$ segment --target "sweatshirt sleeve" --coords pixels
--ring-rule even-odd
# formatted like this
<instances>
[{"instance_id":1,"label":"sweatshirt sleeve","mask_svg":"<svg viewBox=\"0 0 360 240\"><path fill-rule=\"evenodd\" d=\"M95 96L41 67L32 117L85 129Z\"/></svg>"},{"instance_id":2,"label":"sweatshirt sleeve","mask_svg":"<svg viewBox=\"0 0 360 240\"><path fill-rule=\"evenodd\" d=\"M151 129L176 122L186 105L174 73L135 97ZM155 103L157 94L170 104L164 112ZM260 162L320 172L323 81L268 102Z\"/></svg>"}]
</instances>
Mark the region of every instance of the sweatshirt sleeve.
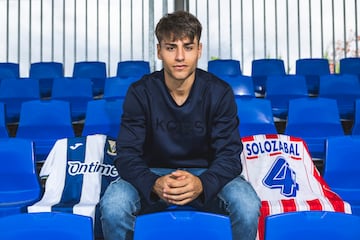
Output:
<instances>
[{"instance_id":1,"label":"sweatshirt sleeve","mask_svg":"<svg viewBox=\"0 0 360 240\"><path fill-rule=\"evenodd\" d=\"M146 135L146 116L144 112L144 106L140 103L142 102L139 96L135 94L134 88L130 86L123 105L123 113L120 130L117 141L117 156L115 160L115 165L120 176L122 178L132 184L148 202L152 202L152 188L156 180L159 176L151 172L145 161L143 159L143 147Z\"/></svg>"},{"instance_id":2,"label":"sweatshirt sleeve","mask_svg":"<svg viewBox=\"0 0 360 240\"><path fill-rule=\"evenodd\" d=\"M226 184L236 177L241 174L242 170L241 160L240 157L243 147L239 133L238 128L239 121L237 115L237 108L233 93L229 87L228 89L215 105L211 125L212 123L211 138L211 145L214 152L214 159L208 170L199 176L202 182L204 191L201 200L199 198L194 204L199 206L200 205L205 204L215 197Z\"/></svg>"}]
</instances>

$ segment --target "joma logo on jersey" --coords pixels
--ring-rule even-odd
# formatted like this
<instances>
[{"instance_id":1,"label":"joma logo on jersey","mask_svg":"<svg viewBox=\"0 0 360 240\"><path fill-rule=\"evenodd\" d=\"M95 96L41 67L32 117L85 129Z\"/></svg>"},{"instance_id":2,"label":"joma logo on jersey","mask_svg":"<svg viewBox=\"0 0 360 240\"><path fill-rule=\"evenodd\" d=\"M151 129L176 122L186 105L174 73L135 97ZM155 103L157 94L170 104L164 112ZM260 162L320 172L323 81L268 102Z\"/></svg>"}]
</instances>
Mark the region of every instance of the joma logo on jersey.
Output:
<instances>
[{"instance_id":1,"label":"joma logo on jersey","mask_svg":"<svg viewBox=\"0 0 360 240\"><path fill-rule=\"evenodd\" d=\"M117 177L118 173L115 167L115 166L107 164L102 164L98 162L84 163L77 161L68 161L68 173L73 176L80 174L99 173L103 175L113 177Z\"/></svg>"},{"instance_id":2,"label":"joma logo on jersey","mask_svg":"<svg viewBox=\"0 0 360 240\"><path fill-rule=\"evenodd\" d=\"M284 196L289 197L296 197L297 190L299 190L299 185L296 181L296 174L294 170L290 168L289 163L282 157L278 157L264 178L263 181L264 186L265 186L271 189L280 189L280 193Z\"/></svg>"}]
</instances>

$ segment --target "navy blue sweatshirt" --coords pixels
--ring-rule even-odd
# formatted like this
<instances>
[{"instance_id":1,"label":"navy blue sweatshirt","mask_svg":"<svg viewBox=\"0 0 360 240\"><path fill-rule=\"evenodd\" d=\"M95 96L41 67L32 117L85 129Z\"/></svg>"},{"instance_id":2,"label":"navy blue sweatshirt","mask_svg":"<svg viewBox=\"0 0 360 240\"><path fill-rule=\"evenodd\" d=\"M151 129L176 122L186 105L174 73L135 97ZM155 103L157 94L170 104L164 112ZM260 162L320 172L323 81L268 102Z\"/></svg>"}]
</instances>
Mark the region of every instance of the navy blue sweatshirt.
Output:
<instances>
[{"instance_id":1,"label":"navy blue sweatshirt","mask_svg":"<svg viewBox=\"0 0 360 240\"><path fill-rule=\"evenodd\" d=\"M119 135L117 141L117 157L115 161L115 165L121 177L132 184L146 200L150 204L157 199L152 192L153 185L159 176L151 172L149 168L155 167L160 168L208 168L199 177L203 185L203 194L191 203L192 206L200 208L213 199L222 188L226 184L241 173L242 169L240 157L243 148L238 130L237 108L231 87L225 82L205 71L197 69L194 83L187 99L183 105L178 106L171 96L165 84L163 70L145 76L140 80L132 84L129 88L123 106L123 113Z\"/></svg>"}]
</instances>

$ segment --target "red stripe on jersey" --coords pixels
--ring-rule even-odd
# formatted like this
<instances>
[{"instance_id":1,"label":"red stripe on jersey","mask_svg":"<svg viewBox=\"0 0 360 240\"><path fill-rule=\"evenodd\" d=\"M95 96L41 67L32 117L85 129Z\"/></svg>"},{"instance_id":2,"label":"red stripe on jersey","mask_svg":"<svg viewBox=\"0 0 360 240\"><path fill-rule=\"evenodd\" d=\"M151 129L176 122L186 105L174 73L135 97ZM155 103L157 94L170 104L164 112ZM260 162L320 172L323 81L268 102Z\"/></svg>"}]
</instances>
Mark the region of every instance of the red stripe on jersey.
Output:
<instances>
[{"instance_id":1,"label":"red stripe on jersey","mask_svg":"<svg viewBox=\"0 0 360 240\"><path fill-rule=\"evenodd\" d=\"M279 138L277 134L266 134L265 137L267 139L278 139Z\"/></svg>"},{"instance_id":2,"label":"red stripe on jersey","mask_svg":"<svg viewBox=\"0 0 360 240\"><path fill-rule=\"evenodd\" d=\"M262 205L260 211L260 215L258 225L258 230L259 240L263 240L264 239L265 223L265 219L270 213L270 206L268 201L262 201L261 204Z\"/></svg>"},{"instance_id":3,"label":"red stripe on jersey","mask_svg":"<svg viewBox=\"0 0 360 240\"><path fill-rule=\"evenodd\" d=\"M283 208L283 212L292 212L297 210L296 204L294 199L282 199L281 202Z\"/></svg>"},{"instance_id":4,"label":"red stripe on jersey","mask_svg":"<svg viewBox=\"0 0 360 240\"><path fill-rule=\"evenodd\" d=\"M312 200L308 200L306 201L309 206L309 210L322 210L322 205L319 199L316 199Z\"/></svg>"},{"instance_id":5,"label":"red stripe on jersey","mask_svg":"<svg viewBox=\"0 0 360 240\"><path fill-rule=\"evenodd\" d=\"M254 141L254 136L245 136L247 137L243 137L241 138L242 142Z\"/></svg>"}]
</instances>

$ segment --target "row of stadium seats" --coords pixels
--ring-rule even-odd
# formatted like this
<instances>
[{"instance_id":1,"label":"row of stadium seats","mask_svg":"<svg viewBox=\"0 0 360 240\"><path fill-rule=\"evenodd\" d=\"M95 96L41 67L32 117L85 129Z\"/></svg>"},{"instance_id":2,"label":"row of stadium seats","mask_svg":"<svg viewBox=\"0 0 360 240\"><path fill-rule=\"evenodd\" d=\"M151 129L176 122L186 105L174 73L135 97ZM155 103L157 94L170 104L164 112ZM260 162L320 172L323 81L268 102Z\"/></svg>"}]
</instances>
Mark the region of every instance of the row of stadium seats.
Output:
<instances>
[{"instance_id":1,"label":"row of stadium seats","mask_svg":"<svg viewBox=\"0 0 360 240\"><path fill-rule=\"evenodd\" d=\"M63 137L84 136L97 133L104 134L116 138L119 130L122 112L123 99L97 99L87 101L84 107L84 121L74 123L73 110L69 102L58 100L37 100L27 101L22 104L19 116L19 121L16 125L16 130L10 131L11 124L7 124L6 117L6 106L0 101L0 137L20 137L32 139L36 142L36 151L37 159L42 159L49 151L55 140ZM262 98L236 98L236 102L238 107L238 115L240 120L239 131L242 137L259 134L285 134L303 138L307 143L313 158L323 159L325 151L325 141L329 136L352 135L360 135L360 99L356 100L356 109L355 120L353 121L351 131L344 128L343 123L340 117L336 101L332 99L322 98L312 98L305 97L290 100L288 117L283 123L285 129L280 130L274 118L270 100ZM75 129L75 126L80 126L81 130Z\"/></svg>"},{"instance_id":2,"label":"row of stadium seats","mask_svg":"<svg viewBox=\"0 0 360 240\"><path fill-rule=\"evenodd\" d=\"M315 95L319 94L320 88L320 76L328 75L334 72L331 68L328 59L322 58L305 58L296 60L296 70L295 75L305 77L307 93L311 95ZM287 74L283 59L253 59L251 74L255 93L263 95L267 92L267 78L273 76L286 76ZM31 64L29 72L29 78L39 79L40 85L41 96L49 96L51 93L52 79L64 77L64 71L63 64L59 62L36 62ZM85 61L74 63L72 78L90 78L93 83L92 87L95 95L101 94L104 89L104 79L108 78L106 63L99 61ZM208 61L208 71L222 78L231 78L239 76L244 76L241 69L240 61L233 59L217 59ZM150 73L150 66L149 62L140 60L132 60L128 61L122 61L118 62L116 77L126 78L131 77L139 78L145 74ZM350 74L360 76L360 58L347 57L339 60L339 74ZM19 69L19 63L0 63L0 79L7 78L20 78Z\"/></svg>"},{"instance_id":3,"label":"row of stadium seats","mask_svg":"<svg viewBox=\"0 0 360 240\"><path fill-rule=\"evenodd\" d=\"M289 212L271 215L266 218L264 234L264 239L269 240L282 240L289 239L290 235L292 240L312 239L333 239L335 235L339 239L344 239L348 240L360 238L360 228L356 227L360 224L360 216L338 212L333 212L320 210L318 211L305 211ZM166 240L170 234L179 237L173 239L181 239L196 240L200 239L215 240L232 240L230 223L229 218L225 216L197 211L165 211L156 213L139 216L136 221L134 240L153 240L151 239ZM0 218L0 235L1 239L13 240L22 239L49 239L85 240L104 239L101 237L94 238L93 227L90 217L70 213L56 212L39 212L37 213L29 213L15 214Z\"/></svg>"},{"instance_id":4,"label":"row of stadium seats","mask_svg":"<svg viewBox=\"0 0 360 240\"><path fill-rule=\"evenodd\" d=\"M95 99L99 99L99 97L94 97L92 91L92 84L90 78L78 78L75 80L71 78L55 78L53 81L51 98L41 98L39 91L39 79L3 79L0 83L0 102L5 103L6 122L11 123L18 122L19 120L22 103L31 100L42 100L46 101L51 100L58 100L69 101L71 108L71 117L72 121L77 121L84 120L88 102ZM138 78L125 78L115 77L106 79L104 85L104 92L101 98L107 100L124 99L129 84L130 84Z\"/></svg>"},{"instance_id":5,"label":"row of stadium seats","mask_svg":"<svg viewBox=\"0 0 360 240\"><path fill-rule=\"evenodd\" d=\"M22 103L26 101L39 99L46 100L54 99L57 100L64 100L70 102L72 115L72 121L84 120L86 112L87 103L92 100L97 99L102 99L111 100L124 98L129 85L138 79L131 77L126 78L118 77L104 79L104 91L101 97L95 97L92 92L92 84L90 78L79 78L75 80L71 78L55 78L53 81L51 98L42 99L39 92L39 79L3 79L0 83L0 102L5 103L6 123L18 122ZM320 77L320 91L317 97L334 99L337 103L341 120L354 120L356 100L360 98L360 83L354 75L327 75ZM303 76L289 75L284 76L272 77L267 78L267 91L263 98L270 100L272 110L272 114L275 119L282 121L287 119L288 113L289 101L293 99L307 97L312 98L307 93L305 80ZM256 97L253 88L252 78L247 76L237 76L235 77L228 77L223 79L229 82L234 91L236 98L252 98Z\"/></svg>"},{"instance_id":6,"label":"row of stadium seats","mask_svg":"<svg viewBox=\"0 0 360 240\"><path fill-rule=\"evenodd\" d=\"M75 79L81 78L86 78L90 79L92 84L91 87L94 96L101 95L104 91L105 80L109 77L107 73L106 63L101 61L85 61L81 62L75 62L73 68L73 72L71 76L65 76L63 64L59 62L35 62L30 65L29 78L34 79L38 79L39 83L40 97L49 97L52 93L53 80L56 78L63 78L65 77ZM140 60L132 60L130 61L119 61L117 67L117 72L115 77L124 78L132 77L138 79L145 74L150 73L150 66L149 62ZM0 63L0 79L20 79L19 64L10 62L8 63ZM22 79L26 81L26 78Z\"/></svg>"},{"instance_id":7,"label":"row of stadium seats","mask_svg":"<svg viewBox=\"0 0 360 240\"><path fill-rule=\"evenodd\" d=\"M348 119L353 120L355 111L355 100L360 98L360 82L357 76L348 74L340 75L331 74L327 75L323 75L319 77L319 93L315 96L309 96L306 84L306 80L304 76L296 75L272 76L268 77L266 81L266 93L262 97L271 101L273 115L280 120L286 120L288 112L289 101L292 99L308 97L317 97L335 99L337 102L341 119ZM256 97L252 77L239 75L238 76L226 77L222 78L229 83L233 89L236 97Z\"/></svg>"},{"instance_id":8,"label":"row of stadium seats","mask_svg":"<svg viewBox=\"0 0 360 240\"><path fill-rule=\"evenodd\" d=\"M334 74L335 71L331 69L328 59L322 58L305 58L296 60L296 66L295 75L305 77L306 81L307 91L308 95L316 95L319 93L320 77L325 75ZM267 79L272 76L283 76L288 75L284 65L284 61L281 59L256 59L252 61L251 75L253 81L254 91L258 94L264 96L267 90ZM208 61L208 71L213 73L221 78L235 77L241 75L243 75L241 69L239 60L229 59L219 59L217 60ZM340 59L339 65L339 74L348 74L360 76L360 58L349 58Z\"/></svg>"},{"instance_id":9,"label":"row of stadium seats","mask_svg":"<svg viewBox=\"0 0 360 240\"><path fill-rule=\"evenodd\" d=\"M62 138L75 137L76 133L71 118L71 108L69 102L58 100L33 100L27 101L22 104L19 120L15 133L13 135L9 134L8 127L5 121L5 108L4 104L0 102L0 137L5 138L9 137L24 138L35 141L35 152L37 161L43 161L58 138ZM98 99L89 101L86 108L86 118L82 126L82 130L81 135L84 136L97 133L101 133L116 138L120 127L123 99L111 100Z\"/></svg>"}]
</instances>

